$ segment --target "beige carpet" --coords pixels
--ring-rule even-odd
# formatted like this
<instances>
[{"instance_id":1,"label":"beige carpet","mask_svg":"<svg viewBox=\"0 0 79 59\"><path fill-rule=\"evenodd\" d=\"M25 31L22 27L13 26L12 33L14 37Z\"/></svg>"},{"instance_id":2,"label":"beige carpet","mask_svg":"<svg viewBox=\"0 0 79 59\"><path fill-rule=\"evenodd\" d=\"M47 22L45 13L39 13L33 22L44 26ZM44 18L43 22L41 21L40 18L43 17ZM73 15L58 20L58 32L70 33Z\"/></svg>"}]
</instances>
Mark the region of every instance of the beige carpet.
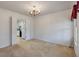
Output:
<instances>
[{"instance_id":1,"label":"beige carpet","mask_svg":"<svg viewBox=\"0 0 79 59\"><path fill-rule=\"evenodd\" d=\"M10 57L8 56L13 57L74 57L75 56L74 49L72 48L70 48L63 46L50 43L39 40L32 40L24 41L26 40L21 40L19 43L11 47L5 48L0 49L0 56L6 57Z\"/></svg>"}]
</instances>

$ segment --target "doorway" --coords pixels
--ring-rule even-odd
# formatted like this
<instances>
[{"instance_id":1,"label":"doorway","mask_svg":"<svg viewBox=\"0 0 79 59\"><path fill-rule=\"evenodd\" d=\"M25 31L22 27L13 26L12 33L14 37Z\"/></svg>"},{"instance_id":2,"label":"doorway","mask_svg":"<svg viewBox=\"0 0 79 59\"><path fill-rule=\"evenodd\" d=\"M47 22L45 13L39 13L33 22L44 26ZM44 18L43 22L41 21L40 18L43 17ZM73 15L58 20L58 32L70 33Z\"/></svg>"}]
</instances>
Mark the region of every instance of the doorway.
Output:
<instances>
[{"instance_id":1,"label":"doorway","mask_svg":"<svg viewBox=\"0 0 79 59\"><path fill-rule=\"evenodd\" d=\"M25 20L21 19L18 19L17 22L17 42L19 42L26 39L26 25L24 24L26 24Z\"/></svg>"}]
</instances>

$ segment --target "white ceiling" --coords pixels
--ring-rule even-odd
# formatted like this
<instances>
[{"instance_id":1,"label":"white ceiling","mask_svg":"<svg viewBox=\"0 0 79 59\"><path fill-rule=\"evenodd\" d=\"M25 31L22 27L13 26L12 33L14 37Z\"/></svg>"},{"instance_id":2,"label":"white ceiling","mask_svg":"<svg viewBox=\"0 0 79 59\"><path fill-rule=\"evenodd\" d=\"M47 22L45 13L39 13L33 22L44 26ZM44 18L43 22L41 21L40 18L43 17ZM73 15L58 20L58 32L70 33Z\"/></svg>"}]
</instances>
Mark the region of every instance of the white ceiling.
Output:
<instances>
[{"instance_id":1,"label":"white ceiling","mask_svg":"<svg viewBox=\"0 0 79 59\"><path fill-rule=\"evenodd\" d=\"M51 13L56 12L57 12L71 8L72 8L73 2L71 1L0 1L0 6L1 8L5 8L13 11L25 14L28 14L28 12L34 4L35 6L36 4L37 8L38 6L41 12L40 16L41 15L46 14L53 12Z\"/></svg>"}]
</instances>

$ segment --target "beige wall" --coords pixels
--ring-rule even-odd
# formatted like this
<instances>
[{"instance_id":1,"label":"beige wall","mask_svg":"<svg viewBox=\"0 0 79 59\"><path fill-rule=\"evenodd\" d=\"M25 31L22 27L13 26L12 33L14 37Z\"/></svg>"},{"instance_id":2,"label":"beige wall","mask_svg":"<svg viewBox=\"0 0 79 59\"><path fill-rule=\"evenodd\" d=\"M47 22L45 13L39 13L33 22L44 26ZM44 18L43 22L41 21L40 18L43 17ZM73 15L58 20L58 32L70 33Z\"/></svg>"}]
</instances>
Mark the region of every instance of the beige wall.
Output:
<instances>
[{"instance_id":1,"label":"beige wall","mask_svg":"<svg viewBox=\"0 0 79 59\"><path fill-rule=\"evenodd\" d=\"M73 32L72 27L73 29L73 24L70 20L70 14L71 10L60 11L60 12L48 14L49 15L43 15L36 17L33 18L28 16L24 15L14 12L4 9L1 9L0 7L0 25L1 23L0 28L0 49L1 47L5 47L9 45L10 45L10 30L9 25L10 27L9 18L11 15L12 17L13 21L12 19L12 23L13 29L12 27L13 36L12 34L13 38L12 37L13 41L13 44L16 44L16 23L17 19L26 19L26 40L33 38L35 38L50 42L58 44L61 44L67 46L71 46L73 41Z\"/></svg>"},{"instance_id":2,"label":"beige wall","mask_svg":"<svg viewBox=\"0 0 79 59\"><path fill-rule=\"evenodd\" d=\"M31 24L32 20L32 17L31 17L24 15L14 12L4 9L0 8L0 48L5 47L10 45L10 39L11 41L10 34L11 36L10 31L10 19L9 19L11 15L12 17L12 38L13 44L16 44L16 23L17 19L25 19L26 21L26 40L32 38L33 33L32 29L31 25L32 27L32 22Z\"/></svg>"},{"instance_id":3,"label":"beige wall","mask_svg":"<svg viewBox=\"0 0 79 59\"><path fill-rule=\"evenodd\" d=\"M35 36L33 36L37 39L38 39L50 42L63 45L67 46L71 46L73 42L73 22L70 21L70 19L71 9L63 11L62 11L55 13L53 13L46 15L39 16L34 19L34 32Z\"/></svg>"}]
</instances>

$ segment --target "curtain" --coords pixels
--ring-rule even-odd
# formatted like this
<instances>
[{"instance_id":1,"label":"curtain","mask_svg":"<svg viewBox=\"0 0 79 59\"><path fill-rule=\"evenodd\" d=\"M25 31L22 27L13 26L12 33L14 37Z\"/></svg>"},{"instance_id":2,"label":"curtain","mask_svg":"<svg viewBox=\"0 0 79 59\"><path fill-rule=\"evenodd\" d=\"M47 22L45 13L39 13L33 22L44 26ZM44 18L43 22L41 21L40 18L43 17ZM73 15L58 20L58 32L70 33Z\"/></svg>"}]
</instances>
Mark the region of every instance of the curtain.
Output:
<instances>
[{"instance_id":1,"label":"curtain","mask_svg":"<svg viewBox=\"0 0 79 59\"><path fill-rule=\"evenodd\" d=\"M74 19L77 19L77 5L73 5L73 7L71 17L72 22Z\"/></svg>"},{"instance_id":2,"label":"curtain","mask_svg":"<svg viewBox=\"0 0 79 59\"><path fill-rule=\"evenodd\" d=\"M77 4L73 5L73 7L71 17L72 22L74 19L77 19L77 12L79 12L79 1L77 1Z\"/></svg>"}]
</instances>

